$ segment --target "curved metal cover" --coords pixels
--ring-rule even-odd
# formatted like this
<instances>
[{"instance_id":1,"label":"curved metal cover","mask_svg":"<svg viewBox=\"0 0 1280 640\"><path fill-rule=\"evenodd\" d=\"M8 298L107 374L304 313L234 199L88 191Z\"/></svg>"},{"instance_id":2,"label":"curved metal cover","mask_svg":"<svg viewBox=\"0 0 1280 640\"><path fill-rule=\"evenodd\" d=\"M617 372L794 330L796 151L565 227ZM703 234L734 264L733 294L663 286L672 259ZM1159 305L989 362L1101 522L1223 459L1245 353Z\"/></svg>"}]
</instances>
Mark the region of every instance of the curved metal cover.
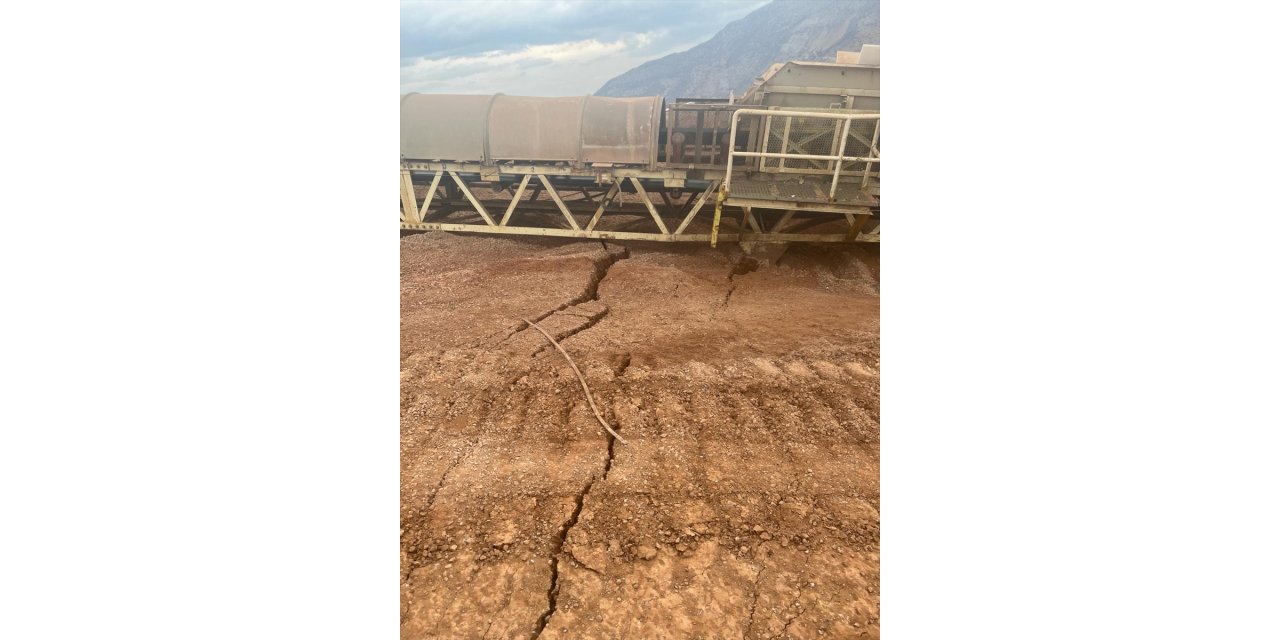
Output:
<instances>
[{"instance_id":1,"label":"curved metal cover","mask_svg":"<svg viewBox=\"0 0 1280 640\"><path fill-rule=\"evenodd\" d=\"M401 154L408 159L431 160L478 161L484 160L486 126L488 109L495 96L483 95L451 95L410 93L401 98Z\"/></svg>"},{"instance_id":2,"label":"curved metal cover","mask_svg":"<svg viewBox=\"0 0 1280 640\"><path fill-rule=\"evenodd\" d=\"M579 154L579 144L584 97L550 98L497 95L488 114L488 140L491 160L577 161Z\"/></svg>"},{"instance_id":3,"label":"curved metal cover","mask_svg":"<svg viewBox=\"0 0 1280 640\"><path fill-rule=\"evenodd\" d=\"M617 98L591 96L587 98L582 117L581 138L581 161L590 163L649 164L656 160L656 142L659 119L661 115L661 97Z\"/></svg>"}]
</instances>

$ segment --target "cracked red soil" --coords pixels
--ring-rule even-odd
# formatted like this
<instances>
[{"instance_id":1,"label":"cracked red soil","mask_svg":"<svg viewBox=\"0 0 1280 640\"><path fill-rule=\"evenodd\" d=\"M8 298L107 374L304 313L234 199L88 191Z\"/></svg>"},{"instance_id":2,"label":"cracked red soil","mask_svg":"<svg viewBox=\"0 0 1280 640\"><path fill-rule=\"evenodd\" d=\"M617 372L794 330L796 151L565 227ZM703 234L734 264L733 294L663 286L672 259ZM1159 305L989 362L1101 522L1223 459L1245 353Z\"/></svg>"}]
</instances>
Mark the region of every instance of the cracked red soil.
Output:
<instances>
[{"instance_id":1,"label":"cracked red soil","mask_svg":"<svg viewBox=\"0 0 1280 640\"><path fill-rule=\"evenodd\" d=\"M737 248L462 236L434 233L402 238L402 638L834 638L879 636L879 418L878 259L875 249L792 246L775 265L743 256ZM616 442L596 422L564 358L519 318L533 319L562 343L586 376L603 415L631 444Z\"/></svg>"}]
</instances>

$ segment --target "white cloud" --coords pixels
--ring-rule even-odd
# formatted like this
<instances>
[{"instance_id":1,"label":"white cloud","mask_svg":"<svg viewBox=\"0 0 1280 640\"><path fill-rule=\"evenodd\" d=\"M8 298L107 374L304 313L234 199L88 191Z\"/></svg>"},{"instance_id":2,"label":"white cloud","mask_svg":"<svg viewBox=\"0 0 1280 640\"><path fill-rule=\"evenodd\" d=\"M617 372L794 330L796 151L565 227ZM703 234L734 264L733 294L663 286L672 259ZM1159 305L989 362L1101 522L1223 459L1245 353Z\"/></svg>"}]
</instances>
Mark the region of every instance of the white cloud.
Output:
<instances>
[{"instance_id":1,"label":"white cloud","mask_svg":"<svg viewBox=\"0 0 1280 640\"><path fill-rule=\"evenodd\" d=\"M593 92L610 79L654 58L689 48L712 37L723 26L762 6L767 0L583 0L401 0L401 92L419 92L559 96L582 95Z\"/></svg>"},{"instance_id":2,"label":"white cloud","mask_svg":"<svg viewBox=\"0 0 1280 640\"><path fill-rule=\"evenodd\" d=\"M437 70L513 65L521 62L543 60L554 62L563 62L578 59L586 59L618 52L628 47L626 39L622 39L609 43L602 43L594 39L580 41L545 45L532 45L516 51L489 51L478 55L436 58L421 58L410 66L413 70L430 72ZM649 40L642 34L637 40L641 46Z\"/></svg>"},{"instance_id":3,"label":"white cloud","mask_svg":"<svg viewBox=\"0 0 1280 640\"><path fill-rule=\"evenodd\" d=\"M401 91L488 93L511 93L532 91L531 95L581 95L595 90L603 81L652 57L655 52L645 52L651 45L661 40L661 31L626 35L610 43L592 39L541 45L530 45L516 50L495 50L472 55L419 58L401 68Z\"/></svg>"}]
</instances>

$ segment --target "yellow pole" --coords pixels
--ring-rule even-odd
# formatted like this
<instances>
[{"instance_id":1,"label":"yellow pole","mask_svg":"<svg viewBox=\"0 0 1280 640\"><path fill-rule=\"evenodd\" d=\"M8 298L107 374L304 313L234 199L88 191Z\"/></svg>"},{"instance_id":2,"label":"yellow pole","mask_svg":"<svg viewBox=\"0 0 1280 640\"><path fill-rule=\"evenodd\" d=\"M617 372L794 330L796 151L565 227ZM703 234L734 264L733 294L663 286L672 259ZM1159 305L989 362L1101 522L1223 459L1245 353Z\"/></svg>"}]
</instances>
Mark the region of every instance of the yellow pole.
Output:
<instances>
[{"instance_id":1,"label":"yellow pole","mask_svg":"<svg viewBox=\"0 0 1280 640\"><path fill-rule=\"evenodd\" d=\"M711 247L716 247L717 241L718 231L722 210L722 205L726 198L726 194L723 182L719 191L718 190L711 234Z\"/></svg>"}]
</instances>

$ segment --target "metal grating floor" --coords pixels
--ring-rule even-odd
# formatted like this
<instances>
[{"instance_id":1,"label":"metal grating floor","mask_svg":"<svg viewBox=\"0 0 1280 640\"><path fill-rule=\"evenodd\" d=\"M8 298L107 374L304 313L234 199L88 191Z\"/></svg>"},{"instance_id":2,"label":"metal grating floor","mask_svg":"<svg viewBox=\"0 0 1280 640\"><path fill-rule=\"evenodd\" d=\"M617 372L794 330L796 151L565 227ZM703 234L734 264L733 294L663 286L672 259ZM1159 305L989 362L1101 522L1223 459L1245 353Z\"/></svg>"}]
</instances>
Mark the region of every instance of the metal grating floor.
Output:
<instances>
[{"instance_id":1,"label":"metal grating floor","mask_svg":"<svg viewBox=\"0 0 1280 640\"><path fill-rule=\"evenodd\" d=\"M828 202L827 198L830 187L830 180L813 179L780 181L774 180L755 180L735 177L731 183L731 196L735 198L783 202L816 203L824 204ZM862 191L860 181L856 182L841 182L837 187L834 203L853 205L875 205L879 202L870 195ZM868 190L874 193L875 181L873 180Z\"/></svg>"}]
</instances>

